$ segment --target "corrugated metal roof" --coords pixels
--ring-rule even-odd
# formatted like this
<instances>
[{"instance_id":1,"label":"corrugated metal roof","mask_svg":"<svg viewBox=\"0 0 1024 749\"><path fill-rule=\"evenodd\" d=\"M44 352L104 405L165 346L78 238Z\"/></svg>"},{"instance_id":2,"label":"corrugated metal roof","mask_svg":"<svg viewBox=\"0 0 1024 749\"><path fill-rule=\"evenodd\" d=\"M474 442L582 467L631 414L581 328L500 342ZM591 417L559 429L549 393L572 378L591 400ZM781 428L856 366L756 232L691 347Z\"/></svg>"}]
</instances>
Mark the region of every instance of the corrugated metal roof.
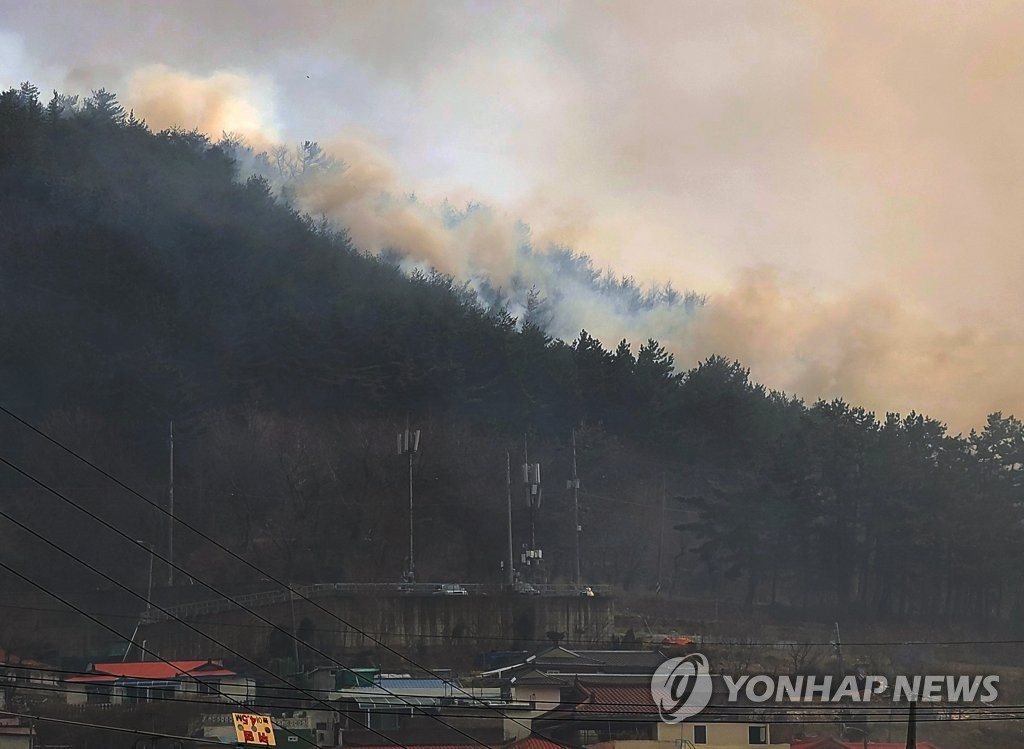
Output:
<instances>
[{"instance_id":1,"label":"corrugated metal roof","mask_svg":"<svg viewBox=\"0 0 1024 749\"><path fill-rule=\"evenodd\" d=\"M344 696L355 701L360 709L371 710L380 708L407 707L435 707L440 705L440 698L432 697L393 695L382 692L376 693L364 692L359 694L349 694Z\"/></svg>"},{"instance_id":2,"label":"corrugated metal roof","mask_svg":"<svg viewBox=\"0 0 1024 749\"><path fill-rule=\"evenodd\" d=\"M457 681L453 682L435 678L382 678L375 680L375 684L379 686L383 689L393 691L397 689L406 689L417 690L434 689L439 690L457 688L459 685Z\"/></svg>"}]
</instances>

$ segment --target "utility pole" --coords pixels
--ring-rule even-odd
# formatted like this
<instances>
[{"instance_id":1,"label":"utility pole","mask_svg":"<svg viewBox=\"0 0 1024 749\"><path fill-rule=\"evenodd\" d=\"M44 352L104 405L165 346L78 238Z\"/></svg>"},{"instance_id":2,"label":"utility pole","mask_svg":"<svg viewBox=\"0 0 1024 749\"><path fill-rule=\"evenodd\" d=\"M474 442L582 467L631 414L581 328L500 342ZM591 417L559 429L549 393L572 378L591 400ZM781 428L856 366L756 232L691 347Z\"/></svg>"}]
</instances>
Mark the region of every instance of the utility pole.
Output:
<instances>
[{"instance_id":1,"label":"utility pole","mask_svg":"<svg viewBox=\"0 0 1024 749\"><path fill-rule=\"evenodd\" d=\"M542 499L542 494L540 470L540 463L529 463L527 438L524 434L524 451L523 480L526 491L526 500L530 515L530 546L522 556L522 561L531 571L535 582L538 576L537 572L542 559L542 550L537 548L536 537L536 523L537 515Z\"/></svg>"},{"instance_id":2,"label":"utility pole","mask_svg":"<svg viewBox=\"0 0 1024 749\"><path fill-rule=\"evenodd\" d=\"M154 555L152 545L147 542L146 546L149 558L148 571L148 577L146 603L146 612L147 618L151 615L152 607L153 569Z\"/></svg>"},{"instance_id":3,"label":"utility pole","mask_svg":"<svg viewBox=\"0 0 1024 749\"><path fill-rule=\"evenodd\" d=\"M663 576L662 575L663 568L664 538L666 518L666 475L663 470L662 476L661 497L661 521L660 519L657 573L656 592L660 593L662 589Z\"/></svg>"},{"instance_id":4,"label":"utility pole","mask_svg":"<svg viewBox=\"0 0 1024 749\"><path fill-rule=\"evenodd\" d=\"M299 649L299 641L296 621L295 606L295 593L294 589L289 589L289 598L292 629L293 648L296 672L301 672Z\"/></svg>"},{"instance_id":5,"label":"utility pole","mask_svg":"<svg viewBox=\"0 0 1024 749\"><path fill-rule=\"evenodd\" d=\"M406 574L407 582L413 582L415 578L414 545L414 529L413 510L414 506L413 487L413 475L414 456L418 451L420 436L420 430L411 431L407 425L405 430L398 434L398 455L406 454L408 458L408 482L409 516L408 563L408 568Z\"/></svg>"},{"instance_id":6,"label":"utility pole","mask_svg":"<svg viewBox=\"0 0 1024 749\"><path fill-rule=\"evenodd\" d=\"M174 524L175 520L174 495L174 443L173 420L171 420L169 427L169 477L168 500L168 575L167 582L168 586L174 586Z\"/></svg>"},{"instance_id":7,"label":"utility pole","mask_svg":"<svg viewBox=\"0 0 1024 749\"><path fill-rule=\"evenodd\" d=\"M580 483L577 471L577 460L576 451L575 428L571 432L572 458L572 478L569 483L573 493L574 530L575 548L575 555L574 580L576 587L580 587L582 583L581 572L581 553L580 549L581 541L581 528L579 516L579 493Z\"/></svg>"},{"instance_id":8,"label":"utility pole","mask_svg":"<svg viewBox=\"0 0 1024 749\"><path fill-rule=\"evenodd\" d=\"M912 695L909 703L908 724L906 749L916 749L917 745L916 740L916 701Z\"/></svg>"},{"instance_id":9,"label":"utility pole","mask_svg":"<svg viewBox=\"0 0 1024 749\"><path fill-rule=\"evenodd\" d=\"M511 476L511 462L510 451L506 451L506 489L507 511L507 530L508 552L508 562L506 574L508 584L510 588L514 585L514 551L513 544L512 511Z\"/></svg>"},{"instance_id":10,"label":"utility pole","mask_svg":"<svg viewBox=\"0 0 1024 749\"><path fill-rule=\"evenodd\" d=\"M838 662L840 679L845 676L845 670L842 653L842 648L840 634L839 623L835 621L835 640L833 644Z\"/></svg>"}]
</instances>

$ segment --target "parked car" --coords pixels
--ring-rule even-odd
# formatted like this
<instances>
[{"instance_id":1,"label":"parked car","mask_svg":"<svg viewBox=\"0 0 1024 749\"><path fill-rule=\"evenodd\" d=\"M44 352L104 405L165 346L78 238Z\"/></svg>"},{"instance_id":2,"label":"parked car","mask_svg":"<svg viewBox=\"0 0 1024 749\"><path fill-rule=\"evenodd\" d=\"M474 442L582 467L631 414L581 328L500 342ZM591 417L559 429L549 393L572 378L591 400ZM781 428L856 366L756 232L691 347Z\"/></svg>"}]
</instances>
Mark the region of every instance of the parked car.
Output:
<instances>
[{"instance_id":1,"label":"parked car","mask_svg":"<svg viewBox=\"0 0 1024 749\"><path fill-rule=\"evenodd\" d=\"M667 647L684 647L692 645L693 641L690 637L682 636L666 636L661 640L661 645Z\"/></svg>"},{"instance_id":2,"label":"parked car","mask_svg":"<svg viewBox=\"0 0 1024 749\"><path fill-rule=\"evenodd\" d=\"M437 586L434 591L434 595L440 595L459 596L468 595L467 589L463 586L459 584L443 584Z\"/></svg>"},{"instance_id":3,"label":"parked car","mask_svg":"<svg viewBox=\"0 0 1024 749\"><path fill-rule=\"evenodd\" d=\"M514 591L519 594L528 595L540 595L541 591L535 586L527 582L521 581L514 584Z\"/></svg>"}]
</instances>

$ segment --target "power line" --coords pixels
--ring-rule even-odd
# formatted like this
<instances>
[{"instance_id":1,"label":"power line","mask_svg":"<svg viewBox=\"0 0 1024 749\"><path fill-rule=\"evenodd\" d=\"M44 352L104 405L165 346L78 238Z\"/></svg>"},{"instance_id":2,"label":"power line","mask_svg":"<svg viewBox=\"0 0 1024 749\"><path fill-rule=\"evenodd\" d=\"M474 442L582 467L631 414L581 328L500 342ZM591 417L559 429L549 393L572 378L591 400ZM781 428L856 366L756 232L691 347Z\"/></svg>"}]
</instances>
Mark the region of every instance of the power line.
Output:
<instances>
[{"instance_id":1,"label":"power line","mask_svg":"<svg viewBox=\"0 0 1024 749\"><path fill-rule=\"evenodd\" d=\"M381 632L372 630L334 629L313 626L310 631L327 634L365 634L383 637L398 637L422 639L490 641L505 641L531 643L551 643L550 638L525 638L517 637L512 640L484 635L416 633L402 632ZM908 640L844 641L844 647L935 646L939 647L1005 645L1024 645L1024 639L997 639L993 640ZM803 646L814 646L827 647L833 645L832 641L788 641L723 640L694 636L694 645L702 647L753 647L779 649ZM20 610L47 613L63 613L65 609L0 603L0 609ZM205 622L226 629L244 628L263 629L263 624L236 622ZM611 652L629 652L607 647L613 644L610 639L573 639L565 642L600 645ZM119 612L92 612L99 616L137 621L138 615ZM642 638L638 635L638 645Z\"/></svg>"},{"instance_id":2,"label":"power line","mask_svg":"<svg viewBox=\"0 0 1024 749\"><path fill-rule=\"evenodd\" d=\"M42 722L46 722L118 732L157 738L167 738L205 744L213 744L224 747L223 743L218 740L147 731L86 722L32 714L0 710L0 715L4 715Z\"/></svg>"},{"instance_id":3,"label":"power line","mask_svg":"<svg viewBox=\"0 0 1024 749\"><path fill-rule=\"evenodd\" d=\"M57 600L75 610L88 619L110 631L116 635L121 636L118 632L68 601L60 597L59 595L48 590L43 586L1 561L0 562L0 569L3 569L25 582L35 587L53 597ZM144 652L151 655L155 658L168 665L173 665L158 654L144 646L137 646ZM245 707L245 703L225 693L219 689L214 688L217 693L241 707ZM211 686L191 674L185 674L186 677L190 678L200 685ZM410 749L389 739L388 740L394 743L402 749ZM294 732L289 729L285 728L285 730L297 736ZM88 566L84 561L78 559L83 565ZM104 574L95 570L99 574ZM385 738L382 734L378 734Z\"/></svg>"},{"instance_id":4,"label":"power line","mask_svg":"<svg viewBox=\"0 0 1024 749\"><path fill-rule=\"evenodd\" d=\"M34 433L71 455L162 514L172 517L174 521L179 523L260 575L269 579L289 592L293 596L297 596L342 624L362 634L380 647L406 661L423 671L437 677L436 673L378 639L369 635L276 577L261 569L186 521L172 515L158 503L151 500L86 458L17 415L0 404L0 412L4 413ZM93 516L97 521L102 523L141 548L147 548L136 540L114 528L100 518ZM230 600L241 608L266 621L252 610L240 605L204 582L200 581L209 589ZM31 480L59 496L62 495L23 471L16 469ZM524 728L528 726L513 718L512 721ZM329 660L341 666L337 661L323 654ZM301 642L294 634L284 633ZM153 549L148 548L149 554L157 554ZM284 631L276 625L271 625L280 631ZM467 696L473 698L470 694L460 690ZM4 460L10 467L15 466ZM168 561L158 554L158 558ZM302 643L312 649L308 644Z\"/></svg>"},{"instance_id":5,"label":"power line","mask_svg":"<svg viewBox=\"0 0 1024 749\"><path fill-rule=\"evenodd\" d=\"M718 704L704 709L700 715L723 717L734 716L778 716L799 717L801 713L831 713L850 715L858 719L891 714L894 710L906 707L906 703L809 703L789 705L772 702L758 706ZM940 708L919 707L923 714L955 713L958 717L949 719L959 721L961 715L1024 714L1024 704L965 704L941 703ZM491 716L471 715L464 714L472 710L481 710L479 705L439 704L435 711L445 717L486 720ZM198 704L228 707L226 702L190 697L179 698L153 695L137 702L168 702L180 705ZM14 689L65 695L76 692L70 689L29 684L13 684ZM643 708L649 712L652 702L609 701L599 703L602 708ZM391 705L373 709L374 714L409 715L409 708ZM244 705L248 708L279 709L280 705L266 704L249 700ZM616 719L576 713L573 719L583 721L590 720L603 721ZM352 709L341 705L331 710L339 713L366 712L361 708ZM572 703L565 703L567 707L555 706L546 712L572 712ZM438 695L423 694L403 694L406 698L432 698ZM296 700L301 698L264 696L273 701ZM636 717L641 718L655 714L650 712L637 713ZM344 695L358 702L359 694Z\"/></svg>"},{"instance_id":6,"label":"power line","mask_svg":"<svg viewBox=\"0 0 1024 749\"><path fill-rule=\"evenodd\" d=\"M815 702L790 705L773 701L764 703L762 707L722 704L709 707L704 712L727 714L731 711L736 712L756 710L775 711L781 710L823 712L832 711L869 713L887 712L903 703L885 703L880 700L862 702L841 702L833 703ZM937 703L934 712L947 711L988 713L998 711L1024 711L1024 703L998 704L994 703ZM275 695L263 695L266 699L298 701L299 697L275 696L287 692L339 694L356 700L360 697L374 692L345 692L341 690L287 687L271 687ZM651 702L616 701L600 701L600 707L651 708ZM62 693L67 693L66 689L33 685L30 677L21 677L29 680L28 684L15 684L16 688L24 688ZM97 672L65 669L45 669L49 673L69 674L77 676L95 676ZM458 711L480 709L480 705L441 704L439 712L450 710ZM435 693L415 692L400 695L405 698L442 698ZM5 667L10 670L41 671L39 667L13 665ZM150 700L165 700L182 703L180 698L154 698ZM579 679L583 685L592 684L587 678ZM208 704L224 705L222 701ZM250 707L255 703L247 702ZM200 701L188 698L192 702Z\"/></svg>"},{"instance_id":7,"label":"power line","mask_svg":"<svg viewBox=\"0 0 1024 749\"><path fill-rule=\"evenodd\" d=\"M408 656L399 652L372 636L367 632L351 624L332 612L328 610L282 581L278 580L188 523L175 518L175 520L237 560L241 562L251 569L270 579L292 594L297 596L306 601L329 616L374 642L384 649L394 654L412 664L418 668L432 675L437 676L433 671L422 666ZM132 494L164 514L168 514L162 507L142 495L110 474L36 428L18 417L2 406L0 406L0 410L7 414L49 441L83 462ZM202 581L199 581L205 586L233 603L240 608L247 611L298 642L303 644L316 652L319 652L290 633L275 625L233 599L220 593L216 589ZM57 492L6 461L2 461L8 465L55 494L62 496ZM138 546L142 546L141 544L99 518L92 516L97 520ZM522 725L522 723L491 706L486 705L500 715ZM459 688L462 693L475 700L477 698ZM321 653L325 657L342 667L340 663ZM198 632L212 641L217 642L204 633ZM172 617L181 623L189 625L176 617ZM147 549L152 554L156 554L151 549ZM156 553L157 558L164 558ZM752 643L736 643L749 645ZM133 595L137 594L129 590ZM776 643L765 643L774 645Z\"/></svg>"},{"instance_id":8,"label":"power line","mask_svg":"<svg viewBox=\"0 0 1024 749\"><path fill-rule=\"evenodd\" d=\"M215 594L224 598L268 625L341 668L348 669L332 657L267 619L252 609L243 605L195 575L191 575L189 572L157 552L153 548L138 541L131 536L50 486L0 455L0 462L49 492L63 501L110 530L165 562L169 564L171 568L197 581ZM56 550L80 563L105 579L137 597L141 598L138 593L113 578L98 570L40 534L5 513L0 512L0 516L4 517L38 538ZM153 607L186 627L253 665L278 679L284 680L261 665L247 658L179 617L175 616L165 608L153 605ZM423 711L423 713L473 742L482 746L487 747L481 741L446 723L440 718ZM405 660L432 674L433 672L417 664L406 656L385 645L374 638L369 638ZM116 634L121 635L109 627L93 617L88 617L93 621L100 624ZM250 564L249 566L273 580L274 578ZM51 595L56 595L35 583L30 583ZM384 691L394 697L401 699L400 695L396 695L385 689ZM353 626L338 617L334 617L348 626ZM472 695L460 689L465 694L472 699L477 699ZM525 727L522 723L514 718L508 718ZM297 593L288 586L285 586L293 594ZM312 602L311 600L303 596L305 600ZM333 708L325 703L329 710ZM416 709L415 705L410 705L411 708ZM77 609L87 616L83 610ZM367 726L370 731L377 732ZM310 694L311 699L317 699ZM0 409L6 410L1 405ZM274 580L280 584L284 584ZM317 606L323 610L327 610ZM385 738L382 734L378 734Z\"/></svg>"},{"instance_id":9,"label":"power line","mask_svg":"<svg viewBox=\"0 0 1024 749\"><path fill-rule=\"evenodd\" d=\"M8 514L0 510L0 516L34 536L47 545L84 566L101 577L137 597L142 598L139 594L110 576L96 568ZM37 484L45 488L60 499L97 522L137 545L142 545L130 536L14 464L0 456L0 462ZM213 643L294 688L299 689L265 667L240 653L160 606L152 605L157 610ZM32 581L1 562L0 565L22 579L77 610L92 621L121 636L112 628ZM196 580L216 594L223 596L221 592L150 548L144 547L156 557L166 562L174 569ZM275 629L286 634L290 633L248 608L234 601L238 606ZM326 654L307 643L292 635L294 640L333 662L341 668L346 668ZM435 718L441 723L474 742L486 746L471 736L450 725L445 724L443 720ZM310 698L322 703L329 711L334 707L307 692L303 692ZM141 646L136 646L152 654L165 663L170 663L151 651ZM383 738L388 738L368 726L365 727Z\"/></svg>"}]
</instances>

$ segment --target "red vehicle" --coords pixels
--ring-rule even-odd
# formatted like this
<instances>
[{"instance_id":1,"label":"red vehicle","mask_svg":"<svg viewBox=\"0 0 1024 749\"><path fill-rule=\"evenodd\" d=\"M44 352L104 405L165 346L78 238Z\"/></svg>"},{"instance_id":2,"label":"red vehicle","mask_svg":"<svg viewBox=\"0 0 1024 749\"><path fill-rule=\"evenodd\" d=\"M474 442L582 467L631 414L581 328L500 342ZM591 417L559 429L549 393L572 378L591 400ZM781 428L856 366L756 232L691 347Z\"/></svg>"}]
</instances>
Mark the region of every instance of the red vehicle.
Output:
<instances>
[{"instance_id":1,"label":"red vehicle","mask_svg":"<svg viewBox=\"0 0 1024 749\"><path fill-rule=\"evenodd\" d=\"M683 636L665 636L661 642L661 645L667 647L683 647L692 645L693 643L691 638Z\"/></svg>"}]
</instances>

